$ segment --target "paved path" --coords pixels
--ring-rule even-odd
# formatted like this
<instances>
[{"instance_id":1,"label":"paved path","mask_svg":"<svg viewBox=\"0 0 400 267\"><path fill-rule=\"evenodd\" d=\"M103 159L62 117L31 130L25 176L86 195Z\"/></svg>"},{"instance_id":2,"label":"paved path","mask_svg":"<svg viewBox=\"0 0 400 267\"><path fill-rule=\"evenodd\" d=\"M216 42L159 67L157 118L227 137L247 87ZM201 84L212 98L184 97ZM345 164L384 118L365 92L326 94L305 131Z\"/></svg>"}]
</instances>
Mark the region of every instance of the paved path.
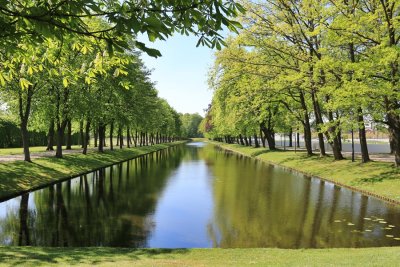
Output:
<instances>
[{"instance_id":1,"label":"paved path","mask_svg":"<svg viewBox=\"0 0 400 267\"><path fill-rule=\"evenodd\" d=\"M395 159L394 155L387 153L369 153L370 159L374 161L393 162L395 161ZM350 152L342 152L342 155L347 159L351 159L352 153ZM357 152L355 154L355 158L357 159L361 159L361 153ZM292 147L287 147L284 149L294 151L294 148ZM301 152L307 151L303 148L298 148L297 151L303 151ZM330 151L325 152L328 154L332 154L332 152ZM314 153L318 154L320 152L318 151L314 151ZM283 149L283 147L277 146L279 149Z\"/></svg>"}]
</instances>

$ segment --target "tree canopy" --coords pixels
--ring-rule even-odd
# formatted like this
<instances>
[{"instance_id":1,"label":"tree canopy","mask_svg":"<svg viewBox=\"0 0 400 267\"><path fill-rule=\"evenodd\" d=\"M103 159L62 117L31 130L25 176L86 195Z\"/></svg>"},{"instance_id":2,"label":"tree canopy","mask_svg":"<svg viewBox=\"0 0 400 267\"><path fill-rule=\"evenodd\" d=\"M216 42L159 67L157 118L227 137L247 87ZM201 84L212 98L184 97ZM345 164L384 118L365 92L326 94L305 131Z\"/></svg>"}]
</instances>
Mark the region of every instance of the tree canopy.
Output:
<instances>
[{"instance_id":1,"label":"tree canopy","mask_svg":"<svg viewBox=\"0 0 400 267\"><path fill-rule=\"evenodd\" d=\"M8 43L18 41L28 35L30 41L36 43L48 38L55 37L61 39L67 34L93 37L106 42L110 51L113 47L126 49L129 43L120 36L129 35L136 35L140 33L146 33L150 41L154 41L158 39L164 40L177 32L183 34L196 34L199 38L199 44L207 45L211 47L220 47L223 42L222 37L219 32L225 26L234 31L241 26L231 18L244 11L243 7L235 1L231 0L222 1L218 0L173 1L167 0L151 0L143 1L123 0L102 1L94 0L68 1L63 0L49 1L38 0L20 1L5 1L0 1L0 23L1 27L0 42L4 45ZM136 47L152 56L160 56L159 51L146 47L144 43L136 41ZM95 29L90 26L90 21L94 18L100 18L108 23L107 27Z\"/></svg>"},{"instance_id":2,"label":"tree canopy","mask_svg":"<svg viewBox=\"0 0 400 267\"><path fill-rule=\"evenodd\" d=\"M335 159L339 160L343 158L341 150L341 135L352 130L358 131L362 153L363 163L369 160L366 137L365 123L371 121L386 126L389 132L391 147L396 159L396 165L400 167L400 149L399 76L400 78L398 44L400 39L398 28L400 2L392 0L340 1L333 0L269 1L244 1L243 5L248 11L239 17L244 29L230 40L227 47L217 53L214 67L210 74L210 85L215 91L211 107L202 128L211 137L224 137L228 140L253 135L260 130L269 143L270 148L274 148L274 132L290 133L301 126L306 148L309 155L313 153L311 145L312 131L318 134L320 155L325 156L325 140L331 145Z\"/></svg>"}]
</instances>

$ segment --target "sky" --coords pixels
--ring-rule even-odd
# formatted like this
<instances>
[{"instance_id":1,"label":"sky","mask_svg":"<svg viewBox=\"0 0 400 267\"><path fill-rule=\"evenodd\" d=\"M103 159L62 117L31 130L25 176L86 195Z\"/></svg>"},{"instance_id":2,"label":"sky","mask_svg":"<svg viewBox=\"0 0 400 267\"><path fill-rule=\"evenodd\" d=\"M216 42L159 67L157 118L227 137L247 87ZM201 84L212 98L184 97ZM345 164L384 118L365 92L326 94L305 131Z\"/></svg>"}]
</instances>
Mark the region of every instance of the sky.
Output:
<instances>
[{"instance_id":1,"label":"sky","mask_svg":"<svg viewBox=\"0 0 400 267\"><path fill-rule=\"evenodd\" d=\"M205 115L204 109L206 109L211 102L212 92L208 87L207 82L207 75L209 68L213 65L214 51L207 47L200 46L196 48L198 38L194 36L182 36L177 34L164 41L149 42L146 36L139 36L138 41L145 42L148 47L158 49L161 53L163 57L155 58L150 57L143 53L142 58L147 68L153 70L151 77L152 81L156 82L156 87L159 92L159 96L167 100L172 107L177 111L183 113L198 113L203 116Z\"/></svg>"}]
</instances>

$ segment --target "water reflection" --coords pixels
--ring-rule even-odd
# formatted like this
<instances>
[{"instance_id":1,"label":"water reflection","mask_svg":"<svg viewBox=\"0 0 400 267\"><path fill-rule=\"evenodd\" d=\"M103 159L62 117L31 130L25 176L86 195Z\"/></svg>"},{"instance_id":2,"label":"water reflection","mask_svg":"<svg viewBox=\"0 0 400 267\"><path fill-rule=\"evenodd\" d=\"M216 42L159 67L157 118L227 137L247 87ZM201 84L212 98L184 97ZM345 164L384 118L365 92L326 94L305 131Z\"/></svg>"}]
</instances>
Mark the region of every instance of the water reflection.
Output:
<instances>
[{"instance_id":1,"label":"water reflection","mask_svg":"<svg viewBox=\"0 0 400 267\"><path fill-rule=\"evenodd\" d=\"M107 168L4 202L0 204L0 244L8 245L63 246L175 247L279 247L283 248L336 247L359 247L400 245L400 209L376 200L317 179L304 178L270 165L199 143L193 143L187 146L178 146Z\"/></svg>"},{"instance_id":2,"label":"water reflection","mask_svg":"<svg viewBox=\"0 0 400 267\"><path fill-rule=\"evenodd\" d=\"M154 228L154 223L151 218L159 193L164 187L170 173L176 168L185 152L184 147L177 147L155 153L148 156L120 164L62 183L4 202L0 204L0 243L6 245L64 246L112 246L145 247L149 233ZM19 202L19 207L15 204Z\"/></svg>"},{"instance_id":3,"label":"water reflection","mask_svg":"<svg viewBox=\"0 0 400 267\"><path fill-rule=\"evenodd\" d=\"M298 175L294 175L279 168L235 154L223 152L215 154L209 153L205 155L213 163L211 167L216 178L213 184L213 192L215 204L214 217L209 226L209 232L210 236L218 247L269 247L292 248L353 247L380 246L400 245L400 241L393 238L399 237L400 217L399 209L382 202L336 186L317 179L303 179ZM389 223L396 224L396 227L388 227Z\"/></svg>"}]
</instances>

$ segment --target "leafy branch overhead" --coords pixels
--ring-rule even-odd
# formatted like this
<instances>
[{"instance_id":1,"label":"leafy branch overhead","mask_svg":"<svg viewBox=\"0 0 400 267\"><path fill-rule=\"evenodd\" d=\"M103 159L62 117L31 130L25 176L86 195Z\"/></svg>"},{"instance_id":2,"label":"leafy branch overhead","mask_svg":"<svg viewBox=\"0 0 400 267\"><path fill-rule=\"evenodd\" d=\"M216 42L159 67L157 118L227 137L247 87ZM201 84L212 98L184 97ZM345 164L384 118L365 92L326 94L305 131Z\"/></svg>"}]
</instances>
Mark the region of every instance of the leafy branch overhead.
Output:
<instances>
[{"instance_id":1,"label":"leafy branch overhead","mask_svg":"<svg viewBox=\"0 0 400 267\"><path fill-rule=\"evenodd\" d=\"M142 33L148 34L149 41L164 40L175 33L186 34L194 34L199 37L199 44L220 48L223 43L222 37L219 32L224 25L233 32L242 26L232 19L244 11L242 5L232 0L197 0L193 1L177 0L119 1L121 0L101 1L90 0L72 1L61 0L49 1L36 0L20 1L14 1L0 0L0 42L3 44L17 41L27 34L32 42L41 41L45 38L51 38L55 37L61 39L67 34L89 36L97 39L106 41L110 51L114 48L120 49L128 48L128 42L120 36ZM137 42L136 47L154 57L160 56L159 51L149 48L144 44ZM89 23L92 18L100 18L106 22L105 27L94 30Z\"/></svg>"}]
</instances>

